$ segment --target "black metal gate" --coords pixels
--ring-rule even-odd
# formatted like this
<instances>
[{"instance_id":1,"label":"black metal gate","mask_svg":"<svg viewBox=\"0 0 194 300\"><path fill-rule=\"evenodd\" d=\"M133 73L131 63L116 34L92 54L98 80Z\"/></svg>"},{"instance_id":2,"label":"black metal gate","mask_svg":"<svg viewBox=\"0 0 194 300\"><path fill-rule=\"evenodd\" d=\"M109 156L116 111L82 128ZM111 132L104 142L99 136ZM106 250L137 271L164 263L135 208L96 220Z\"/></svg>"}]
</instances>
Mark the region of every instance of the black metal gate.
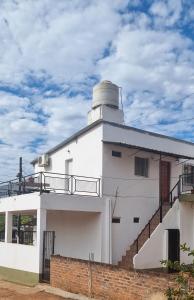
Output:
<instances>
[{"instance_id":1,"label":"black metal gate","mask_svg":"<svg viewBox=\"0 0 194 300\"><path fill-rule=\"evenodd\" d=\"M50 281L50 261L51 255L55 254L54 253L55 236L55 232L53 231L44 231L43 240L43 258L42 275L42 280L48 282Z\"/></svg>"}]
</instances>

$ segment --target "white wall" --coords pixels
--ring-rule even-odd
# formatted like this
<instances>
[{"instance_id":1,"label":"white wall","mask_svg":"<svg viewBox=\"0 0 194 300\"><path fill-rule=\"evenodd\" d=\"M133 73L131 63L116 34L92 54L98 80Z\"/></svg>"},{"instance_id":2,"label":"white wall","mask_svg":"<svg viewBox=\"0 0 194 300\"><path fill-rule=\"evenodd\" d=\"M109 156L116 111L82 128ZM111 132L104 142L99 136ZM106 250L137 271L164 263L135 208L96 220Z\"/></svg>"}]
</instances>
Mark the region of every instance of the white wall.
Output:
<instances>
[{"instance_id":1,"label":"white wall","mask_svg":"<svg viewBox=\"0 0 194 300\"><path fill-rule=\"evenodd\" d=\"M103 195L111 197L112 201L112 212L114 209L114 217L121 217L120 223L112 223L112 249L113 263L117 263L125 253L125 252L133 242L159 206L159 155L148 152L132 149L111 145L104 144L103 151L103 188L102 186ZM135 165L135 156L137 156L149 159L149 166L148 177L136 176L134 175ZM171 173L170 184L172 188L178 180L182 170L182 166L177 164L175 158L165 157L162 160L170 161L171 167ZM121 158L112 156L112 150L119 151L123 154ZM133 223L133 217L139 217L139 223Z\"/></svg>"},{"instance_id":2,"label":"white wall","mask_svg":"<svg viewBox=\"0 0 194 300\"><path fill-rule=\"evenodd\" d=\"M102 175L102 127L103 126L99 125L88 132L82 135L75 140L71 142L67 145L50 155L51 161L51 166L46 168L45 171L60 173L65 174L65 160L73 159L73 167L72 174L76 175L92 177L101 177ZM43 171L44 168L40 168L36 163L35 168L35 172Z\"/></svg>"},{"instance_id":3,"label":"white wall","mask_svg":"<svg viewBox=\"0 0 194 300\"><path fill-rule=\"evenodd\" d=\"M167 232L166 234L167 229L179 229L180 227L180 216L179 201L178 199L169 212L168 212L164 218L162 223L160 223L151 235L150 239L147 240L143 246L136 255L135 255L133 260L134 264L134 268L138 269L155 268L161 268L162 266L160 262L160 261L164 259L168 259L167 246Z\"/></svg>"},{"instance_id":4,"label":"white wall","mask_svg":"<svg viewBox=\"0 0 194 300\"><path fill-rule=\"evenodd\" d=\"M25 245L18 244L6 243L0 242L0 266L15 269L32 272L37 273L39 273L39 258L37 248L38 247Z\"/></svg>"},{"instance_id":5,"label":"white wall","mask_svg":"<svg viewBox=\"0 0 194 300\"><path fill-rule=\"evenodd\" d=\"M33 193L15 196L3 198L0 198L0 212L11 211L18 211L33 210L35 209L40 208L40 193L36 192L38 193Z\"/></svg>"},{"instance_id":6,"label":"white wall","mask_svg":"<svg viewBox=\"0 0 194 300\"><path fill-rule=\"evenodd\" d=\"M101 239L102 241L101 214L99 213L92 213L74 212L52 211L47 212L47 230L55 231L55 254L59 254L63 256L85 259L89 259L89 253L93 252L96 261L101 261Z\"/></svg>"},{"instance_id":7,"label":"white wall","mask_svg":"<svg viewBox=\"0 0 194 300\"><path fill-rule=\"evenodd\" d=\"M182 244L186 243L191 249L194 249L194 204L191 202L181 202L180 205L180 243ZM193 258L192 257L188 257L187 253L185 253L181 251L180 256L181 261L183 261L186 263L191 263Z\"/></svg>"}]
</instances>

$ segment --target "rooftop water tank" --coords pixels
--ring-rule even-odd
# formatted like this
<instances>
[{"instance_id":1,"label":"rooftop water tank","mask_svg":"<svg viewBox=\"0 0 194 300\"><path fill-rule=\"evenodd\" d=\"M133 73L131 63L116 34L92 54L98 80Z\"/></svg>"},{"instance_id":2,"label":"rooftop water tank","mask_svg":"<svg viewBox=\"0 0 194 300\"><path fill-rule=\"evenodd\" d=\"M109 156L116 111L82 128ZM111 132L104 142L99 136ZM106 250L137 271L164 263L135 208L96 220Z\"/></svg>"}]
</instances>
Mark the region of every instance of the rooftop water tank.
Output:
<instances>
[{"instance_id":1,"label":"rooftop water tank","mask_svg":"<svg viewBox=\"0 0 194 300\"><path fill-rule=\"evenodd\" d=\"M92 108L95 108L101 105L105 105L116 108L119 108L119 87L110 81L105 80L93 87L93 95Z\"/></svg>"}]
</instances>

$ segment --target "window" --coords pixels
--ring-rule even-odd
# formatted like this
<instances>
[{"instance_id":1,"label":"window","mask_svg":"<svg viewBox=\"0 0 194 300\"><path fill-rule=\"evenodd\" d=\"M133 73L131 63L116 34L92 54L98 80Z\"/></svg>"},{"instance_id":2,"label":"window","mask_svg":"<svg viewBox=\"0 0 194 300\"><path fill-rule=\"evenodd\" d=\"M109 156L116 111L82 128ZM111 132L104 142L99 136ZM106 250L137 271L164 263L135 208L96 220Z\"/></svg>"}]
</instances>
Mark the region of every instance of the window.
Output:
<instances>
[{"instance_id":1,"label":"window","mask_svg":"<svg viewBox=\"0 0 194 300\"><path fill-rule=\"evenodd\" d=\"M120 223L120 217L113 217L112 219L112 223Z\"/></svg>"},{"instance_id":2,"label":"window","mask_svg":"<svg viewBox=\"0 0 194 300\"><path fill-rule=\"evenodd\" d=\"M112 151L112 156L117 157L121 157L121 152L116 151Z\"/></svg>"},{"instance_id":3,"label":"window","mask_svg":"<svg viewBox=\"0 0 194 300\"><path fill-rule=\"evenodd\" d=\"M135 157L135 175L141 176L148 177L148 159L146 158Z\"/></svg>"},{"instance_id":4,"label":"window","mask_svg":"<svg viewBox=\"0 0 194 300\"><path fill-rule=\"evenodd\" d=\"M134 217L133 220L134 223L139 223L139 217Z\"/></svg>"},{"instance_id":5,"label":"window","mask_svg":"<svg viewBox=\"0 0 194 300\"><path fill-rule=\"evenodd\" d=\"M185 164L184 167L183 173L184 173L183 179L183 183L186 185L194 185L194 165L189 164Z\"/></svg>"}]
</instances>

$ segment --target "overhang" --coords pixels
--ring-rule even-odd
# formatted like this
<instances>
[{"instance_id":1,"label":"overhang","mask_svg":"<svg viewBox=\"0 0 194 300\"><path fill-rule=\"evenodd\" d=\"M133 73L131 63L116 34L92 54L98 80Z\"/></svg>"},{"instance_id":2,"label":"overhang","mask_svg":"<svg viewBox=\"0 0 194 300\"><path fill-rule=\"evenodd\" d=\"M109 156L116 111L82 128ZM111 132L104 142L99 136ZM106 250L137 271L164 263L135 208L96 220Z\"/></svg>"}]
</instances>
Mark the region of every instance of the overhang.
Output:
<instances>
[{"instance_id":1,"label":"overhang","mask_svg":"<svg viewBox=\"0 0 194 300\"><path fill-rule=\"evenodd\" d=\"M175 158L190 159L194 159L194 157L183 155L176 153L161 151L156 149L144 147L138 146L134 144L129 144L117 142L107 141L103 140L102 142L105 144L109 144L126 148L137 149L137 150L149 152L161 155L175 157Z\"/></svg>"}]
</instances>

